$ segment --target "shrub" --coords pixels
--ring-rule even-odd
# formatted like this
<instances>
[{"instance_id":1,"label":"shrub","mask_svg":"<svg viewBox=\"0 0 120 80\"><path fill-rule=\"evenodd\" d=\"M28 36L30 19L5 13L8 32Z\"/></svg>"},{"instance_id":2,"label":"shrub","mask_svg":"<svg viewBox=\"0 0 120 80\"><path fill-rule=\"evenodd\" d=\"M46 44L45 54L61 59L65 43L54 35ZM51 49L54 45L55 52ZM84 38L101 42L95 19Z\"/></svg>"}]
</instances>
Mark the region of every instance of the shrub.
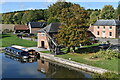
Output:
<instances>
[{"instance_id":1,"label":"shrub","mask_svg":"<svg viewBox=\"0 0 120 80\"><path fill-rule=\"evenodd\" d=\"M92 56L90 57L93 58L91 57L96 58L102 58L112 60L110 59L116 58L120 58L120 54L118 52L111 50L105 50L107 51L100 50L100 51L96 53Z\"/></svg>"},{"instance_id":2,"label":"shrub","mask_svg":"<svg viewBox=\"0 0 120 80\"><path fill-rule=\"evenodd\" d=\"M26 34L22 34L23 37L26 37Z\"/></svg>"},{"instance_id":3,"label":"shrub","mask_svg":"<svg viewBox=\"0 0 120 80\"><path fill-rule=\"evenodd\" d=\"M94 73L93 78L101 78L105 80L109 80L110 79L114 80L118 80L119 77L120 76L116 74L111 72L105 72L107 73L99 74L95 74Z\"/></svg>"},{"instance_id":4,"label":"shrub","mask_svg":"<svg viewBox=\"0 0 120 80\"><path fill-rule=\"evenodd\" d=\"M1 32L4 33L12 33L14 31L7 29L5 29Z\"/></svg>"}]
</instances>

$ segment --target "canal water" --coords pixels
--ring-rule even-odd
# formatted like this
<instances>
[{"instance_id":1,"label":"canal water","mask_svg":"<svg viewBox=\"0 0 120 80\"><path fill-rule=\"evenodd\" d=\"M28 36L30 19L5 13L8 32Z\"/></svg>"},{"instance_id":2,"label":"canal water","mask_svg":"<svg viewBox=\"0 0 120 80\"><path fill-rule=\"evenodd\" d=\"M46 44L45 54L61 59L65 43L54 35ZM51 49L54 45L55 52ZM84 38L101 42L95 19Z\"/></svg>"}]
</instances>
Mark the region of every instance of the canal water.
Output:
<instances>
[{"instance_id":1,"label":"canal water","mask_svg":"<svg viewBox=\"0 0 120 80\"><path fill-rule=\"evenodd\" d=\"M74 70L69 68L64 67L57 64L54 64L54 62L52 62L44 60L33 58L25 59L21 59L13 57L13 56L2 53L0 53L0 58L2 58L2 78L91 78L91 75L88 73L81 71Z\"/></svg>"}]
</instances>

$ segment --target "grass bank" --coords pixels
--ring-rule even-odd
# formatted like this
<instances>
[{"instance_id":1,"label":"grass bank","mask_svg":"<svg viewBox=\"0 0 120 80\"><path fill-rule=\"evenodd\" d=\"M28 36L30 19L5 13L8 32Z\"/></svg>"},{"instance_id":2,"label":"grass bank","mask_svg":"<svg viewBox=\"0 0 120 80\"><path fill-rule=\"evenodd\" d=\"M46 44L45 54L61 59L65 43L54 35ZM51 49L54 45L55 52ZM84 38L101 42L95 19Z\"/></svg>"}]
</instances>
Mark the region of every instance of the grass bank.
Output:
<instances>
[{"instance_id":1,"label":"grass bank","mask_svg":"<svg viewBox=\"0 0 120 80\"><path fill-rule=\"evenodd\" d=\"M52 53L49 51L41 51L39 52L46 53Z\"/></svg>"},{"instance_id":2,"label":"grass bank","mask_svg":"<svg viewBox=\"0 0 120 80\"><path fill-rule=\"evenodd\" d=\"M18 45L26 47L30 47L37 46L37 42L26 40L21 39L16 36L17 35L11 34L3 34L1 35L0 36L3 38L0 38L0 45L2 45L2 47L7 47L13 45Z\"/></svg>"},{"instance_id":3,"label":"grass bank","mask_svg":"<svg viewBox=\"0 0 120 80\"><path fill-rule=\"evenodd\" d=\"M73 53L75 54L71 53L67 53L69 54L59 55L57 55L57 57L61 57L62 58L67 59L71 58L71 60L81 63L87 64L93 66L98 67L112 71L119 73L118 72L118 62L120 62L120 59L113 59L109 60L105 59L95 59L93 60L89 59L91 55L92 57L93 55L93 53L85 54L81 54Z\"/></svg>"}]
</instances>

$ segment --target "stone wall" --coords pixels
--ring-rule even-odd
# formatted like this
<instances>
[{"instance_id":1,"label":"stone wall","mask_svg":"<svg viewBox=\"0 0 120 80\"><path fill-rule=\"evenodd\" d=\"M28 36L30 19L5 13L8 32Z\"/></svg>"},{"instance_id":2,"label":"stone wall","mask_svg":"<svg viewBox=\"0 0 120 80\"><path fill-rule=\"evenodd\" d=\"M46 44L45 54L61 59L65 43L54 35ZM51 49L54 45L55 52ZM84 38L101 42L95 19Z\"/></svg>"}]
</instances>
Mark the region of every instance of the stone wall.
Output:
<instances>
[{"instance_id":1,"label":"stone wall","mask_svg":"<svg viewBox=\"0 0 120 80\"><path fill-rule=\"evenodd\" d=\"M42 53L40 53L40 57L43 58L56 62L59 64L65 65L79 69L80 69L91 72L102 74L106 72L110 72L109 71L101 68L90 66L85 64L79 63L69 60L61 58L55 57L53 55Z\"/></svg>"}]
</instances>

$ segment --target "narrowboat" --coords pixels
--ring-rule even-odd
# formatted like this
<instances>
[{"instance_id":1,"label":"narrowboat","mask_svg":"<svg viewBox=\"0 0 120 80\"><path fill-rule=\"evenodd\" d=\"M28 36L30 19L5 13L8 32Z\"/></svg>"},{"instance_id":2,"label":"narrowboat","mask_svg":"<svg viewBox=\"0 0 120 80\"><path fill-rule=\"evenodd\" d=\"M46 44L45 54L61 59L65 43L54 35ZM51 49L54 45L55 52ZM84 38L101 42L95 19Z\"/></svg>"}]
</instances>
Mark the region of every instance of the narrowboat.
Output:
<instances>
[{"instance_id":1,"label":"narrowboat","mask_svg":"<svg viewBox=\"0 0 120 80\"><path fill-rule=\"evenodd\" d=\"M37 57L38 53L39 52L34 51L36 50L26 48L21 46L14 45L10 47L6 47L5 50L7 52L15 55L20 57L24 58Z\"/></svg>"},{"instance_id":2,"label":"narrowboat","mask_svg":"<svg viewBox=\"0 0 120 80\"><path fill-rule=\"evenodd\" d=\"M19 57L26 58L30 57L29 56L29 53L25 51L12 47L6 47L5 50L7 52Z\"/></svg>"},{"instance_id":3,"label":"narrowboat","mask_svg":"<svg viewBox=\"0 0 120 80\"><path fill-rule=\"evenodd\" d=\"M34 51L36 50L26 48L21 46L16 45L12 45L14 46L10 46L21 50L28 52L30 57L36 57L38 53L39 52Z\"/></svg>"}]
</instances>

